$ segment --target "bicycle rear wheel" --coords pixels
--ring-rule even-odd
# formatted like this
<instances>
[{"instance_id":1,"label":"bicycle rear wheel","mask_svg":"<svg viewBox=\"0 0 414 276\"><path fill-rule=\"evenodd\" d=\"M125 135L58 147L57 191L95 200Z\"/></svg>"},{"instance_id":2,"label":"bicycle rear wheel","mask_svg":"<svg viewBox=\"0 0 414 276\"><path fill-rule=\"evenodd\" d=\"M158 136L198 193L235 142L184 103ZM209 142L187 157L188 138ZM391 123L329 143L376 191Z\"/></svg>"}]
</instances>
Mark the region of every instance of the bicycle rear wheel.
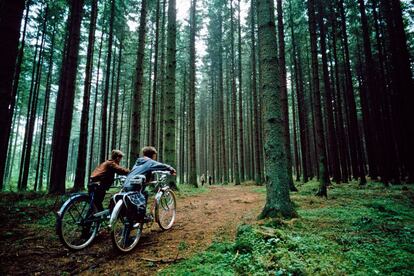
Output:
<instances>
[{"instance_id":1,"label":"bicycle rear wheel","mask_svg":"<svg viewBox=\"0 0 414 276\"><path fill-rule=\"evenodd\" d=\"M161 229L166 230L170 229L173 225L175 221L176 215L176 199L175 195L172 190L166 190L161 192L161 196L157 199L155 207L155 219L160 227Z\"/></svg>"},{"instance_id":2,"label":"bicycle rear wheel","mask_svg":"<svg viewBox=\"0 0 414 276\"><path fill-rule=\"evenodd\" d=\"M86 194L79 194L73 197L72 197L65 202L58 214L56 226L56 230L60 240L64 246L71 250L80 250L88 246L93 241L97 234L99 225L99 221L95 220L93 216L97 211L97 209L94 205L90 205L90 197Z\"/></svg>"},{"instance_id":3,"label":"bicycle rear wheel","mask_svg":"<svg viewBox=\"0 0 414 276\"><path fill-rule=\"evenodd\" d=\"M117 212L117 214L113 214L113 219L111 216L111 237L114 248L118 251L122 253L128 252L135 248L138 243L141 236L143 227L143 223L137 223L128 217L127 214L125 205L121 205L119 211L116 205L113 212Z\"/></svg>"}]
</instances>

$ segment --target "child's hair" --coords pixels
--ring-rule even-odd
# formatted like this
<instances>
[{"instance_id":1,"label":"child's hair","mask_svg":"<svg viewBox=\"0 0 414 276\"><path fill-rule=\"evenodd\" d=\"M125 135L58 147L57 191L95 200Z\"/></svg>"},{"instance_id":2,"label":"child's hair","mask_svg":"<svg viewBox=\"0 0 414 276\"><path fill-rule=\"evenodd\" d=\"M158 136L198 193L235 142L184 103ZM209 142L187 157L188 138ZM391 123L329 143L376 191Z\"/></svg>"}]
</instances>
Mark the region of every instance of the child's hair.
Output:
<instances>
[{"instance_id":1,"label":"child's hair","mask_svg":"<svg viewBox=\"0 0 414 276\"><path fill-rule=\"evenodd\" d=\"M151 146L147 146L143 148L142 147L142 152L143 156L150 158L152 158L154 154L157 154L157 150L153 147Z\"/></svg>"},{"instance_id":2,"label":"child's hair","mask_svg":"<svg viewBox=\"0 0 414 276\"><path fill-rule=\"evenodd\" d=\"M124 153L122 151L118 150L114 150L116 149L112 150L111 155L111 159L113 160L119 157L123 157L124 155Z\"/></svg>"}]
</instances>

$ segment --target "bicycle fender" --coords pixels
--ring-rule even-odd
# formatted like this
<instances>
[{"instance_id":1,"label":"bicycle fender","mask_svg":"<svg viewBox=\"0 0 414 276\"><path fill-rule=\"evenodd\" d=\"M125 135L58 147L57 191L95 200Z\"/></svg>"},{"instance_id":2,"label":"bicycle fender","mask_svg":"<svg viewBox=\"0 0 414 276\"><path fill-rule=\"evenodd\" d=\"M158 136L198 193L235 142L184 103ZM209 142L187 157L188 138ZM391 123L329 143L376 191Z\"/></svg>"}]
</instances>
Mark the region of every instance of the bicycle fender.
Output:
<instances>
[{"instance_id":1,"label":"bicycle fender","mask_svg":"<svg viewBox=\"0 0 414 276\"><path fill-rule=\"evenodd\" d=\"M85 197L89 198L89 195L86 193L74 193L76 194L71 194L70 196L64 203L56 214L60 217L64 210L70 202L77 199L78 198Z\"/></svg>"},{"instance_id":2,"label":"bicycle fender","mask_svg":"<svg viewBox=\"0 0 414 276\"><path fill-rule=\"evenodd\" d=\"M113 209L112 213L110 218L108 227L111 228L114 223L118 217L119 214L123 205L123 200L118 200L118 201Z\"/></svg>"}]
</instances>

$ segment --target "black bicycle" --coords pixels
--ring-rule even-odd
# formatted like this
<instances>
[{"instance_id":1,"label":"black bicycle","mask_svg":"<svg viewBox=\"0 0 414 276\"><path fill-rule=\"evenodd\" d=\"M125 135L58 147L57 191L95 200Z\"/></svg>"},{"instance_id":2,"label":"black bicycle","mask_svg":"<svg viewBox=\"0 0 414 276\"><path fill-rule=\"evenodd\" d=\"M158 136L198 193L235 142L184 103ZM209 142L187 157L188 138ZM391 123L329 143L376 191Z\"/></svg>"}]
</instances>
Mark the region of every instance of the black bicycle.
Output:
<instances>
[{"instance_id":1,"label":"black bicycle","mask_svg":"<svg viewBox=\"0 0 414 276\"><path fill-rule=\"evenodd\" d=\"M88 187L88 193L83 192L71 194L69 198L65 202L57 213L56 230L62 244L70 250L80 250L90 245L97 235L100 229L102 223L109 221L111 212L110 208L98 212L94 202L94 196L99 184L95 183L91 183ZM126 178L125 176L118 176L114 181L113 187L121 189L122 185Z\"/></svg>"}]
</instances>

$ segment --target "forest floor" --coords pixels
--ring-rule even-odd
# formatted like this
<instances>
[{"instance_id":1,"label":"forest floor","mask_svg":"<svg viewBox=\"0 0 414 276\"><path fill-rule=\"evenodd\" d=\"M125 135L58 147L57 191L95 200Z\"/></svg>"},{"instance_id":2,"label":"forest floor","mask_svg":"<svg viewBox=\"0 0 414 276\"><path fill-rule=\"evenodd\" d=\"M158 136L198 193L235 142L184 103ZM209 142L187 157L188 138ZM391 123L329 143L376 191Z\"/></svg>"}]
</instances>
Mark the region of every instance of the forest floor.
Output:
<instances>
[{"instance_id":1,"label":"forest floor","mask_svg":"<svg viewBox=\"0 0 414 276\"><path fill-rule=\"evenodd\" d=\"M109 232L105 230L101 231L99 235L91 246L79 252L70 252L61 245L55 233L53 210L61 204L53 199L33 194L20 195L16 194L2 194L0 205L1 209L0 244L0 275L7 275L50 275L54 274L63 275L75 274L140 275L153 275L168 265L190 257L196 253L204 250L214 241L233 239L238 225L242 223L252 223L263 205L265 196L261 193L254 192L255 186L217 186L213 185L198 191L185 187L179 192L176 223L170 231L162 231L155 222L150 226L145 228L138 247L128 254L121 255L113 251Z\"/></svg>"},{"instance_id":2,"label":"forest floor","mask_svg":"<svg viewBox=\"0 0 414 276\"><path fill-rule=\"evenodd\" d=\"M290 220L272 219L257 221L256 218L264 204L266 187L244 185L212 186L195 189L185 185L179 188L177 222L171 230L162 232L156 224L146 228L138 246L133 252L123 255L114 252L108 232L104 229L90 247L79 252L70 252L61 245L54 231L55 218L53 212L61 204L61 200L36 194L0 194L0 275L69 275L73 274L92 275L152 275L156 274L171 275L340 275L414 275L414 189L413 185L397 185L386 188L379 183L369 183L362 188L355 183L330 185L328 199L314 197L318 183L314 181L303 185L297 184L299 192L291 195L299 217Z\"/></svg>"}]
</instances>

